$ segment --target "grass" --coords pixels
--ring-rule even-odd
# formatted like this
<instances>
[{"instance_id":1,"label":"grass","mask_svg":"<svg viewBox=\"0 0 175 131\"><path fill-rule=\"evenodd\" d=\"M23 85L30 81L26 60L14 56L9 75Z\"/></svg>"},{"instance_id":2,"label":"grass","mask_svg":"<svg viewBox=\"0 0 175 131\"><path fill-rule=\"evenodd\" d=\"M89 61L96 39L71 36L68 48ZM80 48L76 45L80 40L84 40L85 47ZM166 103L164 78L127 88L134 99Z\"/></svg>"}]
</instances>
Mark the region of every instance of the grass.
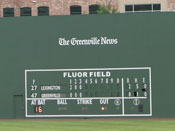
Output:
<instances>
[{"instance_id":1,"label":"grass","mask_svg":"<svg viewBox=\"0 0 175 131\"><path fill-rule=\"evenodd\" d=\"M29 120L20 121L16 121L12 120L14 121L0 121L0 131L174 131L175 129L175 119L174 121L172 120L113 120L101 121L103 120L97 121L83 120L77 121L79 120L73 121L60 121L62 120L57 121L53 120L55 121L50 120L48 121L38 121L40 120L35 121Z\"/></svg>"}]
</instances>

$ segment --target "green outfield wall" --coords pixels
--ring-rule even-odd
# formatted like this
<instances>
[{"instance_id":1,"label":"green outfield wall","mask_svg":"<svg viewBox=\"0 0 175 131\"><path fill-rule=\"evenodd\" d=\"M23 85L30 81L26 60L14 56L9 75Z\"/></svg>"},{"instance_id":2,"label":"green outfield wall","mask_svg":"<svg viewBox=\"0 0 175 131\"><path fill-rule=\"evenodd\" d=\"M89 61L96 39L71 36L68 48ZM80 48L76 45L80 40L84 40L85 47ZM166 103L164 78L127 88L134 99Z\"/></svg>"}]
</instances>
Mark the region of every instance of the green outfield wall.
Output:
<instances>
[{"instance_id":1,"label":"green outfield wall","mask_svg":"<svg viewBox=\"0 0 175 131\"><path fill-rule=\"evenodd\" d=\"M175 63L174 59L175 53L175 13L143 13L129 14L101 15L65 16L21 17L7 18L0 18L0 87L0 118L100 118L106 118L110 117L119 118L175 118Z\"/></svg>"}]
</instances>

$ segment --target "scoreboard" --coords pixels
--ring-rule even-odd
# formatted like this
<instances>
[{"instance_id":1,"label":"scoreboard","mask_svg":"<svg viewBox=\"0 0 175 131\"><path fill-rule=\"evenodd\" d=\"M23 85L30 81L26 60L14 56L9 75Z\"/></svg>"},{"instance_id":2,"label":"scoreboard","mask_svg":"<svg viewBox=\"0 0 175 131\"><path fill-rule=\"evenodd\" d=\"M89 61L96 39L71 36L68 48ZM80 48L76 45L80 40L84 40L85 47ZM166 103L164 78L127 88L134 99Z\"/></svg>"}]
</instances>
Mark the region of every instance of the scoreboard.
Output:
<instances>
[{"instance_id":1,"label":"scoreboard","mask_svg":"<svg viewBox=\"0 0 175 131\"><path fill-rule=\"evenodd\" d=\"M39 69L25 70L25 95L26 117L103 117L120 116L118 117L127 116L152 116L152 102L151 79L151 67L137 67L135 68L103 68L75 69Z\"/></svg>"}]
</instances>

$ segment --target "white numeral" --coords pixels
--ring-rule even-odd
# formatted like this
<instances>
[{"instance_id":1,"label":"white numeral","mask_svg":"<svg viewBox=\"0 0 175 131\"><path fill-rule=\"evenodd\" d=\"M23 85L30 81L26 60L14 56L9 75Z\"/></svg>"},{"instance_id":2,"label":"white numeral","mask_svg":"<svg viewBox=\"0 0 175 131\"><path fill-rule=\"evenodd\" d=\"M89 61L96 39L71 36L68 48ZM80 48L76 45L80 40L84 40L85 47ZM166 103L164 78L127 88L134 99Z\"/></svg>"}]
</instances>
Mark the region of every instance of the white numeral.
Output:
<instances>
[{"instance_id":1,"label":"white numeral","mask_svg":"<svg viewBox=\"0 0 175 131\"><path fill-rule=\"evenodd\" d=\"M77 79L74 79L74 84L77 84Z\"/></svg>"},{"instance_id":2,"label":"white numeral","mask_svg":"<svg viewBox=\"0 0 175 131\"><path fill-rule=\"evenodd\" d=\"M79 96L82 97L82 93L80 92Z\"/></svg>"},{"instance_id":3,"label":"white numeral","mask_svg":"<svg viewBox=\"0 0 175 131\"><path fill-rule=\"evenodd\" d=\"M34 91L32 90L37 90L37 85L31 85L31 90Z\"/></svg>"},{"instance_id":4,"label":"white numeral","mask_svg":"<svg viewBox=\"0 0 175 131\"><path fill-rule=\"evenodd\" d=\"M101 84L103 84L103 78L101 78Z\"/></svg>"},{"instance_id":5,"label":"white numeral","mask_svg":"<svg viewBox=\"0 0 175 131\"><path fill-rule=\"evenodd\" d=\"M144 96L147 97L147 92L144 92Z\"/></svg>"},{"instance_id":6,"label":"white numeral","mask_svg":"<svg viewBox=\"0 0 175 131\"><path fill-rule=\"evenodd\" d=\"M77 90L77 85L74 85L74 89Z\"/></svg>"},{"instance_id":7,"label":"white numeral","mask_svg":"<svg viewBox=\"0 0 175 131\"><path fill-rule=\"evenodd\" d=\"M69 83L72 84L72 79L71 80L70 78Z\"/></svg>"},{"instance_id":8,"label":"white numeral","mask_svg":"<svg viewBox=\"0 0 175 131\"><path fill-rule=\"evenodd\" d=\"M75 93L75 97L77 98L77 93Z\"/></svg>"},{"instance_id":9,"label":"white numeral","mask_svg":"<svg viewBox=\"0 0 175 131\"><path fill-rule=\"evenodd\" d=\"M72 98L72 93L70 93L70 98Z\"/></svg>"},{"instance_id":10,"label":"white numeral","mask_svg":"<svg viewBox=\"0 0 175 131\"><path fill-rule=\"evenodd\" d=\"M119 78L117 78L117 84L121 83L120 82Z\"/></svg>"},{"instance_id":11,"label":"white numeral","mask_svg":"<svg viewBox=\"0 0 175 131\"><path fill-rule=\"evenodd\" d=\"M128 84L128 89L131 89L131 84Z\"/></svg>"},{"instance_id":12,"label":"white numeral","mask_svg":"<svg viewBox=\"0 0 175 131\"><path fill-rule=\"evenodd\" d=\"M91 78L90 80L90 84L94 83L93 82Z\"/></svg>"},{"instance_id":13,"label":"white numeral","mask_svg":"<svg viewBox=\"0 0 175 131\"><path fill-rule=\"evenodd\" d=\"M37 93L32 93L31 96L32 98L36 98L37 97Z\"/></svg>"},{"instance_id":14,"label":"white numeral","mask_svg":"<svg viewBox=\"0 0 175 131\"><path fill-rule=\"evenodd\" d=\"M129 78L127 78L127 83L129 83Z\"/></svg>"},{"instance_id":15,"label":"white numeral","mask_svg":"<svg viewBox=\"0 0 175 131\"><path fill-rule=\"evenodd\" d=\"M106 84L108 84L108 80L109 81L107 77L106 79Z\"/></svg>"},{"instance_id":16,"label":"white numeral","mask_svg":"<svg viewBox=\"0 0 175 131\"><path fill-rule=\"evenodd\" d=\"M113 84L113 78L111 78L111 84Z\"/></svg>"},{"instance_id":17,"label":"white numeral","mask_svg":"<svg viewBox=\"0 0 175 131\"><path fill-rule=\"evenodd\" d=\"M72 85L70 85L70 90L72 90Z\"/></svg>"},{"instance_id":18,"label":"white numeral","mask_svg":"<svg viewBox=\"0 0 175 131\"><path fill-rule=\"evenodd\" d=\"M82 85L79 85L79 89L81 90L82 89Z\"/></svg>"},{"instance_id":19,"label":"white numeral","mask_svg":"<svg viewBox=\"0 0 175 131\"><path fill-rule=\"evenodd\" d=\"M88 79L87 80L86 78L85 83L88 84Z\"/></svg>"},{"instance_id":20,"label":"white numeral","mask_svg":"<svg viewBox=\"0 0 175 131\"><path fill-rule=\"evenodd\" d=\"M95 80L95 84L99 83L98 82L96 78Z\"/></svg>"},{"instance_id":21,"label":"white numeral","mask_svg":"<svg viewBox=\"0 0 175 131\"><path fill-rule=\"evenodd\" d=\"M82 84L82 79L79 79L79 84Z\"/></svg>"},{"instance_id":22,"label":"white numeral","mask_svg":"<svg viewBox=\"0 0 175 131\"><path fill-rule=\"evenodd\" d=\"M140 88L139 87L138 83L137 85L136 83L136 89Z\"/></svg>"}]
</instances>

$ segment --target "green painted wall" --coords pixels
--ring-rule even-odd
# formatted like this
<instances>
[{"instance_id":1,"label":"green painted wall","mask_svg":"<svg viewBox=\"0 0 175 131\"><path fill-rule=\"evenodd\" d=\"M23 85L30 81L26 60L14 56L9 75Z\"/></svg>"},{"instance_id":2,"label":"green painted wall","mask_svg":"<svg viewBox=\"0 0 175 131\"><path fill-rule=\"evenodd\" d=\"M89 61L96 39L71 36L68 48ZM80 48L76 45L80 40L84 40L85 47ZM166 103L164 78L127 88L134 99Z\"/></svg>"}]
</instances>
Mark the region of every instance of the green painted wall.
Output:
<instances>
[{"instance_id":1,"label":"green painted wall","mask_svg":"<svg viewBox=\"0 0 175 131\"><path fill-rule=\"evenodd\" d=\"M136 14L121 14L111 15L67 16L32 17L0 18L0 57L1 61L0 66L0 118L25 118L25 70L42 69L75 69L108 68L125 68L148 67L151 71L151 81L148 81L148 85L152 84L152 116L148 117L175 117L175 105L174 101L175 97L174 93L175 91L174 81L175 67L174 57L175 53L174 51L175 47L174 41L175 31L175 13L140 13ZM70 102L69 107L65 108L70 115L79 114L76 110L84 107L88 107L88 111L85 113L79 112L84 115L89 114L109 114L116 111L111 108L115 107L117 113L117 107L113 105L114 101L110 101L109 105L99 105L98 101L94 101L94 105L83 105L77 106L76 101ZM118 44L102 45L60 46L58 40L60 38L65 38L69 41L71 38L84 39L89 39L92 37L99 37L117 38ZM58 76L58 80L62 80L62 74L59 72L53 74L48 72L48 74L34 73L28 76L28 80L27 87L30 87L33 78L38 78L38 87L44 85L54 84L53 80ZM124 89L127 85L126 78L131 77L131 83L134 87L134 80L135 76L133 71L125 72L127 71L111 71L113 78L117 79L124 80ZM46 105L43 107L44 113L36 113L36 115L45 114L52 114L52 107L55 108L60 109L61 105L56 105L56 101L46 101ZM138 109L132 102L125 102L125 107L127 112L135 114L139 114ZM148 87L148 100L145 102L140 101L144 109L143 113L150 113L150 87ZM136 72L136 76L138 76L140 88L142 88L144 82L141 82L143 77L149 80L148 72L140 70L141 74ZM28 105L28 114L34 114L34 106ZM67 86L71 84L62 81L58 81L58 84ZM120 95L122 94L121 85L118 90ZM118 109L118 110L122 110L122 102ZM100 110L103 106L105 107L105 112ZM54 114L58 113L59 110L54 110ZM108 86L108 84L102 84L102 86ZM125 91L123 95L128 94ZM37 93L41 93L38 89ZM100 92L101 88L97 91ZM142 92L141 90L137 92Z\"/></svg>"}]
</instances>

